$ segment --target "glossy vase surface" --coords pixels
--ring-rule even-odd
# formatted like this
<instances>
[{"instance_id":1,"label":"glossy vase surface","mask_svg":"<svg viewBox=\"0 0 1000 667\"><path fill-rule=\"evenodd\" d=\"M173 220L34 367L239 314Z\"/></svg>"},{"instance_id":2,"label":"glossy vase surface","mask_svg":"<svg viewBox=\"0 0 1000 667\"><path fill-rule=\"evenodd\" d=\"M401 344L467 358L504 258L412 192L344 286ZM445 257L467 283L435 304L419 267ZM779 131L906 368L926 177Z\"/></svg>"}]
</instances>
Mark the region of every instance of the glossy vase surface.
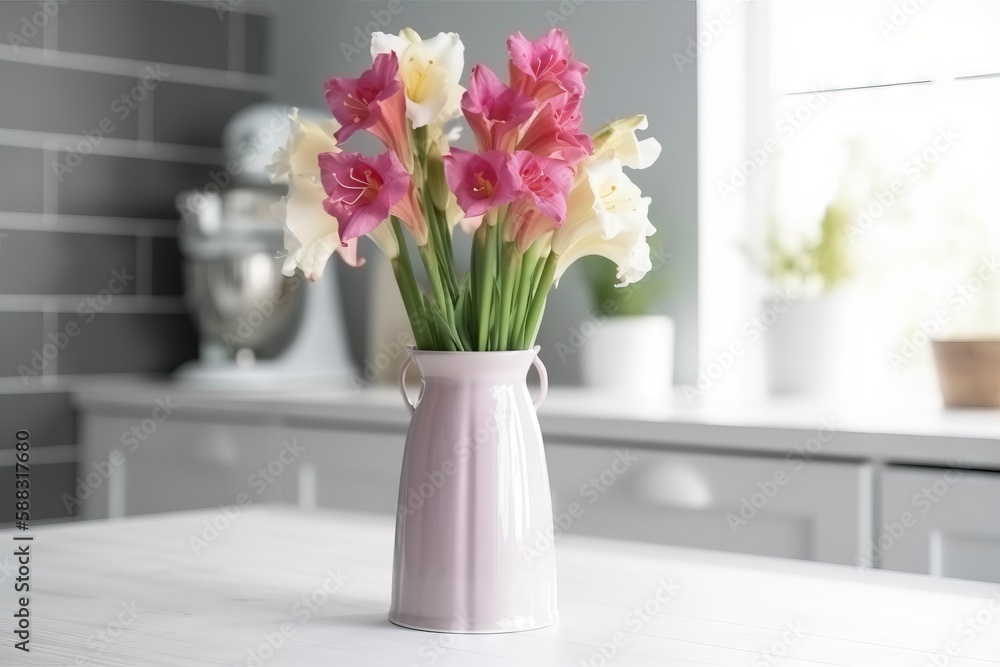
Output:
<instances>
[{"instance_id":1,"label":"glossy vase surface","mask_svg":"<svg viewBox=\"0 0 1000 667\"><path fill-rule=\"evenodd\" d=\"M405 399L413 412L405 446L398 499L390 622L407 627L441 632L490 633L527 630L552 624L557 620L555 555L552 547L553 521L548 476L536 409L546 393L547 377L535 350L498 352L442 352L411 350L399 376ZM411 361L420 370L421 390L414 406L406 396L403 377ZM539 396L533 403L525 380L533 363L542 381Z\"/></svg>"}]
</instances>

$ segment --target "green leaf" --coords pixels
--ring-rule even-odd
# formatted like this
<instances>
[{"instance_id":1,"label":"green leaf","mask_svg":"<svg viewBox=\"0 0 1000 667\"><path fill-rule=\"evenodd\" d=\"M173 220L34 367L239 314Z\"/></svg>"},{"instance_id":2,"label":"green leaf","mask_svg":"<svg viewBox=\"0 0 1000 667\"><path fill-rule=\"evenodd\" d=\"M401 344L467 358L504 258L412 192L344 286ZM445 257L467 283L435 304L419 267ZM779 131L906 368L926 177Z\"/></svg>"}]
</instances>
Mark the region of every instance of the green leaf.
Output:
<instances>
[{"instance_id":1,"label":"green leaf","mask_svg":"<svg viewBox=\"0 0 1000 667\"><path fill-rule=\"evenodd\" d=\"M662 243L656 235L648 238L654 268L640 281L621 288L614 286L619 282L615 263L603 257L598 256L586 257L580 262L583 274L590 288L593 308L597 311L611 315L644 315L653 311L658 299L665 294L667 285L663 271L662 250Z\"/></svg>"},{"instance_id":2,"label":"green leaf","mask_svg":"<svg viewBox=\"0 0 1000 667\"><path fill-rule=\"evenodd\" d=\"M494 275L493 284L493 292L492 301L494 309L493 317L491 317L491 323L489 333L489 350L495 351L500 349L499 344L500 329L499 320L499 309L501 305L501 297L498 276Z\"/></svg>"},{"instance_id":3,"label":"green leaf","mask_svg":"<svg viewBox=\"0 0 1000 667\"><path fill-rule=\"evenodd\" d=\"M456 306L456 323L457 333L463 345L462 349L469 351L473 350L473 346L471 342L469 313L471 305L470 302L470 282L467 278L462 283L459 289Z\"/></svg>"},{"instance_id":4,"label":"green leaf","mask_svg":"<svg viewBox=\"0 0 1000 667\"><path fill-rule=\"evenodd\" d=\"M455 351L463 349L462 343L453 329L446 319L441 313L436 304L431 303L431 311L436 323L441 342L451 351Z\"/></svg>"}]
</instances>

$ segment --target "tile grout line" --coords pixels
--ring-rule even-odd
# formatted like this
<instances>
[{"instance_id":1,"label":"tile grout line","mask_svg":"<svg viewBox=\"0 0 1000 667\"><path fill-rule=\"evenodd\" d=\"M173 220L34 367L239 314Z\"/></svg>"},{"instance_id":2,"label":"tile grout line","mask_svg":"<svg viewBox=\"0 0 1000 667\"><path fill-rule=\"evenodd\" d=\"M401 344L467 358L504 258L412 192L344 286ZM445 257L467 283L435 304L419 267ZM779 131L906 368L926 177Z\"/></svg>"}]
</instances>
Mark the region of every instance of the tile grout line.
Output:
<instances>
[{"instance_id":1,"label":"tile grout line","mask_svg":"<svg viewBox=\"0 0 1000 667\"><path fill-rule=\"evenodd\" d=\"M146 98L139 104L137 118L137 142L144 142L155 143L155 101L156 87L146 88ZM137 81L137 86L141 86L143 82L141 79Z\"/></svg>"},{"instance_id":2,"label":"tile grout line","mask_svg":"<svg viewBox=\"0 0 1000 667\"><path fill-rule=\"evenodd\" d=\"M75 382L87 382L96 379L106 380L110 378L133 381L136 377L151 377L157 374L141 373L117 372L119 373L90 373L66 374L44 378L37 376L22 378L16 375L0 376L0 395L7 394L58 392L72 391Z\"/></svg>"},{"instance_id":3,"label":"tile grout line","mask_svg":"<svg viewBox=\"0 0 1000 667\"><path fill-rule=\"evenodd\" d=\"M220 148L196 146L106 137L100 143L92 146L91 154L117 157L143 159L170 162L183 162L217 166L224 163L224 151ZM44 149L49 146L55 146L58 151L58 141L79 141L79 136L53 132L0 128L0 145L25 148Z\"/></svg>"},{"instance_id":4,"label":"tile grout line","mask_svg":"<svg viewBox=\"0 0 1000 667\"><path fill-rule=\"evenodd\" d=\"M59 43L59 34L58 30L59 12L57 8L43 28L42 42L44 51L58 51Z\"/></svg>"},{"instance_id":5,"label":"tile grout line","mask_svg":"<svg viewBox=\"0 0 1000 667\"><path fill-rule=\"evenodd\" d=\"M273 88L273 77L243 72L125 58L50 50L34 47L0 44L0 62L5 61L47 66L119 76L140 77L148 73L148 68L163 68L164 78L173 82L212 87L267 93Z\"/></svg>"},{"instance_id":6,"label":"tile grout line","mask_svg":"<svg viewBox=\"0 0 1000 667\"><path fill-rule=\"evenodd\" d=\"M243 8L243 12L267 18L273 16L273 11L265 5L249 9ZM205 8L208 6L205 0L164 0L173 4ZM233 11L225 8L215 10L218 12ZM210 6L217 6L225 3L215 2Z\"/></svg>"},{"instance_id":7,"label":"tile grout line","mask_svg":"<svg viewBox=\"0 0 1000 667\"><path fill-rule=\"evenodd\" d=\"M75 313L78 306L88 297L84 294L61 294L45 295L23 294L0 294L0 313L9 312L28 312ZM173 314L186 312L184 299L180 296L119 295L101 312L108 313L139 314Z\"/></svg>"},{"instance_id":8,"label":"tile grout line","mask_svg":"<svg viewBox=\"0 0 1000 667\"><path fill-rule=\"evenodd\" d=\"M241 7L229 12L228 39L227 62L229 71L245 73L246 23L245 15Z\"/></svg>"},{"instance_id":9,"label":"tile grout line","mask_svg":"<svg viewBox=\"0 0 1000 667\"><path fill-rule=\"evenodd\" d=\"M55 334L58 328L59 316L58 306L48 297L44 297L42 301L42 341L39 349L44 357L44 352L46 344L53 344L46 339L50 335ZM41 373L44 381L46 377L58 376L58 365L60 352L57 346L55 355L43 368Z\"/></svg>"},{"instance_id":10,"label":"tile grout line","mask_svg":"<svg viewBox=\"0 0 1000 667\"><path fill-rule=\"evenodd\" d=\"M47 465L67 463L74 463L76 460L77 444L65 444L63 445L40 445L32 448L32 462L41 465ZM0 467L9 467L14 465L16 451L12 449L2 449L0 453Z\"/></svg>"},{"instance_id":11,"label":"tile grout line","mask_svg":"<svg viewBox=\"0 0 1000 667\"><path fill-rule=\"evenodd\" d=\"M136 255L135 261L136 271L136 296L147 298L152 296L153 247L151 237L140 228L136 233L135 239L136 243L135 251Z\"/></svg>"},{"instance_id":12,"label":"tile grout line","mask_svg":"<svg viewBox=\"0 0 1000 667\"><path fill-rule=\"evenodd\" d=\"M42 143L42 207L41 224L43 228L53 228L55 218L58 214L59 190L59 183L55 169L49 168L57 162L59 154L57 140L53 137L44 137Z\"/></svg>"},{"instance_id":13,"label":"tile grout line","mask_svg":"<svg viewBox=\"0 0 1000 667\"><path fill-rule=\"evenodd\" d=\"M178 234L177 221L152 218L148 219L106 216L85 216L55 213L48 218L43 214L37 213L3 212L0 207L0 229L90 234L116 236L132 236L138 233L140 229L150 237L159 238L175 238ZM40 230L39 227L47 224L49 228Z\"/></svg>"}]
</instances>

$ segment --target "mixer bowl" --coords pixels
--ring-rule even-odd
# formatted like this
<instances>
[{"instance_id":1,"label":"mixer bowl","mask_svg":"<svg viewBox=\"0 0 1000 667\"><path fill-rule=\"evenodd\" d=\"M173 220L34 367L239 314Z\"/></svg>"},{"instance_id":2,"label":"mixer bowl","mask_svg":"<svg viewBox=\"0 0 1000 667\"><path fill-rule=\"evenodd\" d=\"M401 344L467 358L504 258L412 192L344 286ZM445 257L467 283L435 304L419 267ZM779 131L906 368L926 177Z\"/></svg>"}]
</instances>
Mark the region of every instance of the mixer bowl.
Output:
<instances>
[{"instance_id":1,"label":"mixer bowl","mask_svg":"<svg viewBox=\"0 0 1000 667\"><path fill-rule=\"evenodd\" d=\"M251 349L256 357L273 357L282 351L290 342L301 321L305 294L300 278L287 278L280 273L281 263L272 252L259 251L244 254L187 260L185 268L186 300L201 334L203 343L214 343L225 347L232 358L242 349Z\"/></svg>"}]
</instances>

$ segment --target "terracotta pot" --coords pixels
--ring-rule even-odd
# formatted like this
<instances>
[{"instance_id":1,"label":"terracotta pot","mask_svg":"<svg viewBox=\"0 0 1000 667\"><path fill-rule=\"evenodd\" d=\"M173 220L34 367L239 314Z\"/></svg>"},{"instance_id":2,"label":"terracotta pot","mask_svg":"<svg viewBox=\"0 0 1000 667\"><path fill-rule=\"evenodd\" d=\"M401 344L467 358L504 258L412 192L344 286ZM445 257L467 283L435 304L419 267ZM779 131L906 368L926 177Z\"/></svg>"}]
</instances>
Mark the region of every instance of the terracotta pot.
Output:
<instances>
[{"instance_id":1,"label":"terracotta pot","mask_svg":"<svg viewBox=\"0 0 1000 667\"><path fill-rule=\"evenodd\" d=\"M396 624L420 630L466 633L495 633L534 629L552 624L557 620L555 555L552 546L553 518L547 469L536 411L547 390L547 375L538 357L535 350L498 352L443 352L410 350L399 377L405 400L413 412L404 452L397 512L391 611L388 619ZM406 397L403 376L411 360L419 368L422 378L421 392L415 406ZM540 396L532 403L525 378L534 363L541 379Z\"/></svg>"},{"instance_id":2,"label":"terracotta pot","mask_svg":"<svg viewBox=\"0 0 1000 667\"><path fill-rule=\"evenodd\" d=\"M934 340L933 348L941 391L946 407L977 407L1000 408L1000 340Z\"/></svg>"}]
</instances>

